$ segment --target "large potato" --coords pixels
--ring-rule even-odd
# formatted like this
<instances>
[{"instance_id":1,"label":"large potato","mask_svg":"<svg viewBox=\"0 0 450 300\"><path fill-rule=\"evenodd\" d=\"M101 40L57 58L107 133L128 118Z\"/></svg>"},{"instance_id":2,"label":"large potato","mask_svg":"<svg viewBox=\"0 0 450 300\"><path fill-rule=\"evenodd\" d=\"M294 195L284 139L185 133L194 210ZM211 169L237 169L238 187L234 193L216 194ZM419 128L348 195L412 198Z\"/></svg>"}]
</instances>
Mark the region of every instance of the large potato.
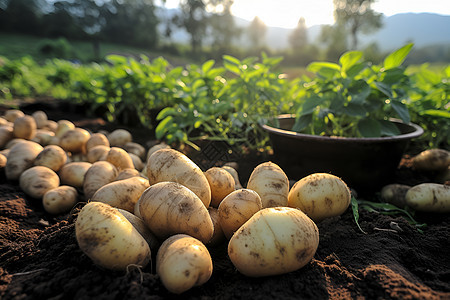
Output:
<instances>
[{"instance_id":1,"label":"large potato","mask_svg":"<svg viewBox=\"0 0 450 300\"><path fill-rule=\"evenodd\" d=\"M175 294L180 294L196 286L199 286L208 281L212 274L213 268L212 260L208 250L202 242L188 235L182 234L178 234L169 238L163 243L158 251L156 259L156 271L166 289Z\"/></svg>"},{"instance_id":2,"label":"large potato","mask_svg":"<svg viewBox=\"0 0 450 300\"><path fill-rule=\"evenodd\" d=\"M94 194L91 199L91 201L97 201L105 203L117 208L123 209L130 212L134 212L134 207L144 191L150 186L147 179L140 177L133 177L128 179L118 181L114 181L103 186L98 189Z\"/></svg>"},{"instance_id":3,"label":"large potato","mask_svg":"<svg viewBox=\"0 0 450 300\"><path fill-rule=\"evenodd\" d=\"M431 183L424 183L411 187L407 192L405 198L406 204L415 210L425 212L446 213L450 212L450 186L441 184Z\"/></svg>"},{"instance_id":4,"label":"large potato","mask_svg":"<svg viewBox=\"0 0 450 300\"><path fill-rule=\"evenodd\" d=\"M446 170L450 165L450 152L444 149L429 149L424 151L413 157L412 161L412 165L414 169L424 171L439 171Z\"/></svg>"},{"instance_id":5,"label":"large potato","mask_svg":"<svg viewBox=\"0 0 450 300\"><path fill-rule=\"evenodd\" d=\"M3 149L9 141L10 141L14 138L13 127L7 126L3 126L1 127L0 128L0 149Z\"/></svg>"},{"instance_id":6,"label":"large potato","mask_svg":"<svg viewBox=\"0 0 450 300\"><path fill-rule=\"evenodd\" d=\"M127 219L115 208L100 202L90 202L83 207L79 214L75 224L75 228L76 238L80 248L86 255L92 259L94 263L107 269L125 271L129 265L138 265L144 267L148 264L151 256L149 245L145 240Z\"/></svg>"},{"instance_id":7,"label":"large potato","mask_svg":"<svg viewBox=\"0 0 450 300\"><path fill-rule=\"evenodd\" d=\"M125 169L130 168L134 168L133 160L130 156L124 149L116 147L111 147L106 156L105 160L109 162L115 166L119 171Z\"/></svg>"},{"instance_id":8,"label":"large potato","mask_svg":"<svg viewBox=\"0 0 450 300\"><path fill-rule=\"evenodd\" d=\"M35 166L26 170L20 175L19 184L21 189L28 195L32 197L37 199L41 199L46 192L53 189L58 187L60 183L60 180L58 176L54 171L49 168L42 166Z\"/></svg>"},{"instance_id":9,"label":"large potato","mask_svg":"<svg viewBox=\"0 0 450 300\"><path fill-rule=\"evenodd\" d=\"M76 129L71 129L67 131L60 137L59 144L65 151L68 151L73 153L86 152L85 146L90 137L90 133L86 130L81 128L74 128Z\"/></svg>"},{"instance_id":10,"label":"large potato","mask_svg":"<svg viewBox=\"0 0 450 300\"><path fill-rule=\"evenodd\" d=\"M174 149L162 149L153 153L148 160L147 165L147 174L150 184L167 181L171 181L179 183L185 186L195 193L202 201L207 208L210 204L211 200L211 191L208 181L200 168L184 154Z\"/></svg>"},{"instance_id":11,"label":"large potato","mask_svg":"<svg viewBox=\"0 0 450 300\"><path fill-rule=\"evenodd\" d=\"M271 207L284 206L288 206L289 181L283 170L277 165L271 162L265 162L256 167L251 174L246 188L256 191L261 199L264 208Z\"/></svg>"},{"instance_id":12,"label":"large potato","mask_svg":"<svg viewBox=\"0 0 450 300\"><path fill-rule=\"evenodd\" d=\"M71 186L76 188L83 189L84 178L87 171L93 164L86 162L72 162L67 164L63 165L59 171L60 180L62 184Z\"/></svg>"},{"instance_id":13,"label":"large potato","mask_svg":"<svg viewBox=\"0 0 450 300\"><path fill-rule=\"evenodd\" d=\"M253 215L231 238L228 245L228 254L235 267L243 274L247 276L256 277L276 275L298 270L309 262L316 252L319 242L319 233L317 227L314 222L298 209L286 207L277 207L273 208L265 208Z\"/></svg>"},{"instance_id":14,"label":"large potato","mask_svg":"<svg viewBox=\"0 0 450 300\"><path fill-rule=\"evenodd\" d=\"M171 147L165 143L161 143L153 146L148 150L146 158L146 161L148 161L148 160L153 153L161 149L170 149Z\"/></svg>"},{"instance_id":15,"label":"large potato","mask_svg":"<svg viewBox=\"0 0 450 300\"><path fill-rule=\"evenodd\" d=\"M206 243L211 239L214 230L212 221L206 208L202 202L191 190L180 184L173 182L161 182L151 186L143 193L138 202L139 210L139 214L152 232L159 238L163 239L168 237L173 234L182 233L188 234Z\"/></svg>"},{"instance_id":16,"label":"large potato","mask_svg":"<svg viewBox=\"0 0 450 300\"><path fill-rule=\"evenodd\" d=\"M234 191L235 186L235 182L233 177L230 173L223 169L218 167L213 167L209 169L204 173L208 181L211 191L211 201L210 205L214 207L218 207L221 201L229 194Z\"/></svg>"},{"instance_id":17,"label":"large potato","mask_svg":"<svg viewBox=\"0 0 450 300\"><path fill-rule=\"evenodd\" d=\"M406 204L406 200L405 198L407 191L412 187L408 185L398 184L388 184L382 188L380 193L381 197L382 200L388 203L390 203L398 207L403 208Z\"/></svg>"},{"instance_id":18,"label":"large potato","mask_svg":"<svg viewBox=\"0 0 450 300\"><path fill-rule=\"evenodd\" d=\"M102 145L98 145L93 147L88 150L87 155L88 162L93 163L97 161L102 161L106 160L106 158L111 148L107 146Z\"/></svg>"},{"instance_id":19,"label":"large potato","mask_svg":"<svg viewBox=\"0 0 450 300\"><path fill-rule=\"evenodd\" d=\"M28 140L32 139L35 136L37 128L36 123L33 117L26 115L25 116L17 118L14 122L13 129L14 136L17 138L22 138Z\"/></svg>"},{"instance_id":20,"label":"large potato","mask_svg":"<svg viewBox=\"0 0 450 300\"><path fill-rule=\"evenodd\" d=\"M108 139L111 147L122 147L126 145L127 143L132 142L132 136L130 132L124 129L116 129L107 136Z\"/></svg>"},{"instance_id":21,"label":"large potato","mask_svg":"<svg viewBox=\"0 0 450 300\"><path fill-rule=\"evenodd\" d=\"M75 129L75 126L71 121L67 120L59 120L57 123L57 127L55 132L55 136L59 138L61 138L67 131Z\"/></svg>"},{"instance_id":22,"label":"large potato","mask_svg":"<svg viewBox=\"0 0 450 300\"><path fill-rule=\"evenodd\" d=\"M260 196L254 191L247 189L241 189L233 192L223 199L218 208L219 216L219 220L222 230L227 238L228 239L249 219L257 212L262 209L262 202Z\"/></svg>"},{"instance_id":23,"label":"large potato","mask_svg":"<svg viewBox=\"0 0 450 300\"><path fill-rule=\"evenodd\" d=\"M90 136L86 143L86 150L88 153L90 149L96 146L100 146L98 145L104 146L109 148L110 146L109 140L108 139L104 134L100 133L95 133Z\"/></svg>"},{"instance_id":24,"label":"large potato","mask_svg":"<svg viewBox=\"0 0 450 300\"><path fill-rule=\"evenodd\" d=\"M56 145L49 145L44 147L43 151L40 152L34 161L34 166L44 166L49 168L56 172L65 164L67 160L67 156L65 151L60 147Z\"/></svg>"},{"instance_id":25,"label":"large potato","mask_svg":"<svg viewBox=\"0 0 450 300\"><path fill-rule=\"evenodd\" d=\"M94 162L86 172L84 177L83 188L85 199L87 200L91 199L95 192L103 186L113 181L117 176L118 172L115 166L110 163L106 161Z\"/></svg>"},{"instance_id":26,"label":"large potato","mask_svg":"<svg viewBox=\"0 0 450 300\"><path fill-rule=\"evenodd\" d=\"M6 176L9 180L18 180L23 171L24 171L32 166L35 159L38 155L44 148L40 145L31 141L22 141L9 148L11 149L8 158L5 168L5 172Z\"/></svg>"},{"instance_id":27,"label":"large potato","mask_svg":"<svg viewBox=\"0 0 450 300\"><path fill-rule=\"evenodd\" d=\"M42 198L43 206L46 211L51 214L60 214L69 212L75 205L78 201L78 192L74 187L63 185L50 190L45 193Z\"/></svg>"},{"instance_id":28,"label":"large potato","mask_svg":"<svg viewBox=\"0 0 450 300\"><path fill-rule=\"evenodd\" d=\"M288 205L291 207L299 208L309 216L313 220L317 222L330 217L341 215L348 207L350 203L351 197L350 191L344 181L338 177L327 173L316 173L305 177L296 182L289 193L289 200Z\"/></svg>"}]
</instances>

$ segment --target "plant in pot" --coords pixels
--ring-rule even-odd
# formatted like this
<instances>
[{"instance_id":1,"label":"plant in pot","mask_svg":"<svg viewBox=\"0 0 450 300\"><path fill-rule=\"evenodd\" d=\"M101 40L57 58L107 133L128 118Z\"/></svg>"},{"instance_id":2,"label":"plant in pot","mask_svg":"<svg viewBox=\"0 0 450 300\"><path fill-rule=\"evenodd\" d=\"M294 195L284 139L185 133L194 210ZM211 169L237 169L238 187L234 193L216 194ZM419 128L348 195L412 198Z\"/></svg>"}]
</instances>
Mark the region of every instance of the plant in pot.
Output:
<instances>
[{"instance_id":1,"label":"plant in pot","mask_svg":"<svg viewBox=\"0 0 450 300\"><path fill-rule=\"evenodd\" d=\"M413 44L409 44L388 55L382 64L375 65L363 60L363 53L359 51L345 52L340 58L338 64L327 62L312 62L307 69L316 74L313 79L306 78L302 82L303 86L296 101L295 115L282 115L263 126L269 133L274 150L275 159L286 171L290 178L299 179L314 172L328 172L341 177L352 187L362 194L374 191L391 180L410 140L421 135L424 130L411 122L407 106L409 79L401 65L411 49Z\"/></svg>"}]
</instances>

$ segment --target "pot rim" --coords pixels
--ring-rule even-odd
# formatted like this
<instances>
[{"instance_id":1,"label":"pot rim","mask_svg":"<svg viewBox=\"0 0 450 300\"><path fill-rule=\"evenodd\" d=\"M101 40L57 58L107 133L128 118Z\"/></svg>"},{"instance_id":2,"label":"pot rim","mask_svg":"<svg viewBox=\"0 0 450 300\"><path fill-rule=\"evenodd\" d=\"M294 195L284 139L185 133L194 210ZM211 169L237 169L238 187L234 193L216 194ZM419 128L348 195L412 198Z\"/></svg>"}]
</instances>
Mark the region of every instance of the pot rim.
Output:
<instances>
[{"instance_id":1,"label":"pot rim","mask_svg":"<svg viewBox=\"0 0 450 300\"><path fill-rule=\"evenodd\" d=\"M346 142L356 142L354 141L363 142L385 142L392 141L405 140L415 138L421 136L424 132L423 128L416 124L412 123L407 124L398 119L391 118L390 121L396 123L404 124L404 125L412 127L414 131L407 133L393 136L381 137L369 137L365 138L353 137L326 136L313 135L309 134L298 133L290 130L281 129L270 126L266 124L262 125L263 129L273 134L294 138L298 138L321 141ZM276 117L279 119L290 119L295 118L295 114L283 114Z\"/></svg>"}]
</instances>

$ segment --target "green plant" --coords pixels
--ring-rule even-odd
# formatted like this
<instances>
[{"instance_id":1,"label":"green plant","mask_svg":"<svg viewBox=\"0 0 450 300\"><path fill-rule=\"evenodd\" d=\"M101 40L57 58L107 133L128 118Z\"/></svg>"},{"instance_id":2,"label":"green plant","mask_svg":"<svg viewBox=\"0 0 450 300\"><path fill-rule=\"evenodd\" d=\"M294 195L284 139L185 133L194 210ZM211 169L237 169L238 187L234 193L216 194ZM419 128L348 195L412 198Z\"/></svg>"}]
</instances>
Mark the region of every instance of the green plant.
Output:
<instances>
[{"instance_id":1,"label":"green plant","mask_svg":"<svg viewBox=\"0 0 450 300\"><path fill-rule=\"evenodd\" d=\"M386 56L382 65L373 65L369 62L362 60L364 54L358 50L345 53L339 58L339 64L324 62L314 62L309 65L307 70L315 73L316 77L312 79L305 76L302 82L303 88L300 92L297 104L296 121L292 130L299 132L319 135L353 137L368 137L391 136L399 133L398 129L388 121L389 117L398 117L406 123L410 123L410 117L407 105L410 79L401 65L412 47L411 43Z\"/></svg>"}]
</instances>

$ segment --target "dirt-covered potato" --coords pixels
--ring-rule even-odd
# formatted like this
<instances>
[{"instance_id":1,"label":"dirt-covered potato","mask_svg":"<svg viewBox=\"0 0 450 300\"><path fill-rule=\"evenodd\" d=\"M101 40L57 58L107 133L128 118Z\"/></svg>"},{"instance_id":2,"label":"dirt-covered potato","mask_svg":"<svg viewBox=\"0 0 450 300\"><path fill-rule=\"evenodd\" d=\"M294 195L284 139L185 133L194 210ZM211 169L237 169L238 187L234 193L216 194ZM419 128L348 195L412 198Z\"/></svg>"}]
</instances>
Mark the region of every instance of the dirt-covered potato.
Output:
<instances>
[{"instance_id":1,"label":"dirt-covered potato","mask_svg":"<svg viewBox=\"0 0 450 300\"><path fill-rule=\"evenodd\" d=\"M125 144L123 148L130 154L133 154L137 156L142 160L146 159L146 152L145 148L141 145L137 143L133 142L129 142Z\"/></svg>"},{"instance_id":2,"label":"dirt-covered potato","mask_svg":"<svg viewBox=\"0 0 450 300\"><path fill-rule=\"evenodd\" d=\"M97 161L102 161L106 160L106 158L111 148L107 146L102 145L98 145L93 147L88 150L87 155L88 162L93 163Z\"/></svg>"},{"instance_id":3,"label":"dirt-covered potato","mask_svg":"<svg viewBox=\"0 0 450 300\"><path fill-rule=\"evenodd\" d=\"M219 216L219 220L222 230L227 238L228 239L247 221L257 212L262 209L262 202L260 196L255 191L247 189L241 189L233 192L223 199L218 208Z\"/></svg>"},{"instance_id":4,"label":"dirt-covered potato","mask_svg":"<svg viewBox=\"0 0 450 300\"><path fill-rule=\"evenodd\" d=\"M239 177L237 170L229 166L225 165L221 167L232 175L235 182L235 190L242 189L242 186L240 182Z\"/></svg>"},{"instance_id":5,"label":"dirt-covered potato","mask_svg":"<svg viewBox=\"0 0 450 300\"><path fill-rule=\"evenodd\" d=\"M59 120L57 123L57 127L55 132L55 136L59 138L61 138L67 131L75 129L75 126L71 121L67 120Z\"/></svg>"},{"instance_id":6,"label":"dirt-covered potato","mask_svg":"<svg viewBox=\"0 0 450 300\"><path fill-rule=\"evenodd\" d=\"M233 264L242 274L252 277L257 277L275 275L286 273L300 269L308 263L313 257L317 249L319 242L319 233L316 225L311 219L298 209L286 207L275 207L262 209L251 217L231 238L228 245L228 254Z\"/></svg>"},{"instance_id":7,"label":"dirt-covered potato","mask_svg":"<svg viewBox=\"0 0 450 300\"><path fill-rule=\"evenodd\" d=\"M406 203L406 199L405 198L407 191L412 187L408 185L398 184L390 184L383 187L380 192L382 200L388 203L390 203L400 208L401 208L405 207Z\"/></svg>"},{"instance_id":8,"label":"dirt-covered potato","mask_svg":"<svg viewBox=\"0 0 450 300\"><path fill-rule=\"evenodd\" d=\"M130 212L134 212L134 207L144 191L150 186L147 179L140 177L133 177L128 179L118 181L114 181L107 184L99 188L94 194L91 199L91 201L97 201L101 202L106 203L114 207L126 210Z\"/></svg>"},{"instance_id":9,"label":"dirt-covered potato","mask_svg":"<svg viewBox=\"0 0 450 300\"><path fill-rule=\"evenodd\" d=\"M134 165L132 160L130 156L124 149L117 147L111 147L107 155L105 160L107 161L116 167L119 171L125 169L130 168L134 168Z\"/></svg>"},{"instance_id":10,"label":"dirt-covered potato","mask_svg":"<svg viewBox=\"0 0 450 300\"><path fill-rule=\"evenodd\" d=\"M60 177L61 184L68 185L79 189L83 189L84 178L87 171L93 164L86 162L72 162L66 164L62 166L58 173Z\"/></svg>"},{"instance_id":11,"label":"dirt-covered potato","mask_svg":"<svg viewBox=\"0 0 450 300\"><path fill-rule=\"evenodd\" d=\"M31 140L36 142L44 146L50 145L51 142L53 137L55 136L54 133L54 132L48 130L42 129L38 129L36 132L35 136Z\"/></svg>"},{"instance_id":12,"label":"dirt-covered potato","mask_svg":"<svg viewBox=\"0 0 450 300\"><path fill-rule=\"evenodd\" d=\"M151 147L147 153L146 160L147 162L149 158L154 152L155 152L161 149L170 149L171 147L165 143L159 143L161 144L157 144Z\"/></svg>"},{"instance_id":13,"label":"dirt-covered potato","mask_svg":"<svg viewBox=\"0 0 450 300\"><path fill-rule=\"evenodd\" d=\"M184 154L174 149L162 149L153 153L148 160L147 165L147 177L149 180L150 184L166 181L171 181L179 183L185 186L196 194L202 201L206 207L209 207L211 200L211 191L208 181L200 168Z\"/></svg>"},{"instance_id":14,"label":"dirt-covered potato","mask_svg":"<svg viewBox=\"0 0 450 300\"><path fill-rule=\"evenodd\" d=\"M157 253L156 262L156 271L167 290L173 293L180 294L196 286L200 286L208 281L212 275L213 267L212 260L208 250L202 242L188 235L182 234L177 234L164 241Z\"/></svg>"},{"instance_id":15,"label":"dirt-covered potato","mask_svg":"<svg viewBox=\"0 0 450 300\"><path fill-rule=\"evenodd\" d=\"M256 191L261 199L264 208L268 207L287 206L288 204L289 181L283 170L277 165L271 162L265 162L256 167L251 174L246 188Z\"/></svg>"},{"instance_id":16,"label":"dirt-covered potato","mask_svg":"<svg viewBox=\"0 0 450 300\"><path fill-rule=\"evenodd\" d=\"M124 147L127 143L132 142L132 136L130 132L124 129L117 129L113 131L107 136L111 147Z\"/></svg>"},{"instance_id":17,"label":"dirt-covered potato","mask_svg":"<svg viewBox=\"0 0 450 300\"><path fill-rule=\"evenodd\" d=\"M128 168L121 170L118 174L118 175L114 180L114 181L118 181L128 179L134 177L141 177L139 171L133 168Z\"/></svg>"},{"instance_id":18,"label":"dirt-covered potato","mask_svg":"<svg viewBox=\"0 0 450 300\"><path fill-rule=\"evenodd\" d=\"M209 208L208 206L208 211L213 224L214 229L212 238L206 244L209 246L215 246L225 241L226 240L220 222L220 218L219 214L218 209L210 206Z\"/></svg>"},{"instance_id":19,"label":"dirt-covered potato","mask_svg":"<svg viewBox=\"0 0 450 300\"><path fill-rule=\"evenodd\" d=\"M175 182L161 182L151 186L143 193L138 202L140 215L151 231L160 239L164 239L174 234L181 233L188 234L206 243L211 239L214 231L213 225L207 209L199 198L190 190L184 186Z\"/></svg>"},{"instance_id":20,"label":"dirt-covered potato","mask_svg":"<svg viewBox=\"0 0 450 300\"><path fill-rule=\"evenodd\" d=\"M76 239L81 250L96 264L107 269L125 271L129 265L136 265L144 267L148 264L151 256L150 248L148 244L145 240L127 219L115 208L100 202L90 202L83 207L79 214L75 224Z\"/></svg>"},{"instance_id":21,"label":"dirt-covered potato","mask_svg":"<svg viewBox=\"0 0 450 300\"><path fill-rule=\"evenodd\" d=\"M42 199L44 208L48 213L57 215L58 214L66 213L70 211L75 205L78 201L78 194L77 190L73 187L65 185L60 186L48 191L44 194Z\"/></svg>"},{"instance_id":22,"label":"dirt-covered potato","mask_svg":"<svg viewBox=\"0 0 450 300\"><path fill-rule=\"evenodd\" d=\"M230 173L223 169L218 167L213 167L209 169L204 173L208 181L211 191L211 201L210 205L217 208L222 200L229 194L234 191L235 186L235 182L233 177Z\"/></svg>"},{"instance_id":23,"label":"dirt-covered potato","mask_svg":"<svg viewBox=\"0 0 450 300\"><path fill-rule=\"evenodd\" d=\"M65 151L60 147L56 145L49 145L44 147L44 148L38 155L34 161L34 166L44 166L49 168L56 172L60 170L61 167L65 164L67 160L67 156Z\"/></svg>"},{"instance_id":24,"label":"dirt-covered potato","mask_svg":"<svg viewBox=\"0 0 450 300\"><path fill-rule=\"evenodd\" d=\"M7 126L3 126L1 127L0 128L0 149L3 149L7 144L10 141L14 138L13 127Z\"/></svg>"},{"instance_id":25,"label":"dirt-covered potato","mask_svg":"<svg viewBox=\"0 0 450 300\"><path fill-rule=\"evenodd\" d=\"M31 140L36 134L36 132L37 128L36 123L33 117L26 115L25 116L17 118L14 122L13 129L13 133L16 138L20 138L28 140Z\"/></svg>"},{"instance_id":26,"label":"dirt-covered potato","mask_svg":"<svg viewBox=\"0 0 450 300\"><path fill-rule=\"evenodd\" d=\"M415 210L420 211L427 212L442 213L446 213L450 212L450 186L441 184L433 183L424 183L411 187L407 192L405 197L407 205Z\"/></svg>"},{"instance_id":27,"label":"dirt-covered potato","mask_svg":"<svg viewBox=\"0 0 450 300\"><path fill-rule=\"evenodd\" d=\"M429 149L420 153L412 159L412 165L414 169L422 171L439 171L446 170L450 165L450 152L444 149Z\"/></svg>"},{"instance_id":28,"label":"dirt-covered potato","mask_svg":"<svg viewBox=\"0 0 450 300\"><path fill-rule=\"evenodd\" d=\"M110 163L106 161L100 161L92 164L85 174L84 178L83 187L85 198L87 200L91 199L95 192L103 186L113 181L118 175L118 171L116 167Z\"/></svg>"},{"instance_id":29,"label":"dirt-covered potato","mask_svg":"<svg viewBox=\"0 0 450 300\"><path fill-rule=\"evenodd\" d=\"M86 145L86 151L89 152L89 150L96 146L100 146L98 145L104 146L109 148L110 146L109 140L108 139L104 134L100 133L93 133L95 134L91 134L90 138L87 140Z\"/></svg>"},{"instance_id":30,"label":"dirt-covered potato","mask_svg":"<svg viewBox=\"0 0 450 300\"><path fill-rule=\"evenodd\" d=\"M17 118L25 116L25 115L21 110L13 109L9 109L11 110L7 110L4 115L3 118L10 122L14 122Z\"/></svg>"},{"instance_id":31,"label":"dirt-covered potato","mask_svg":"<svg viewBox=\"0 0 450 300\"><path fill-rule=\"evenodd\" d=\"M60 137L59 144L64 150L74 153L86 152L86 147L85 149L86 143L90 138L90 134L87 130L80 128L76 128L67 131Z\"/></svg>"},{"instance_id":32,"label":"dirt-covered potato","mask_svg":"<svg viewBox=\"0 0 450 300\"><path fill-rule=\"evenodd\" d=\"M46 126L47 124L48 118L47 114L43 111L40 110L38 111L33 112L31 116L33 117L36 123L38 129L40 129Z\"/></svg>"},{"instance_id":33,"label":"dirt-covered potato","mask_svg":"<svg viewBox=\"0 0 450 300\"><path fill-rule=\"evenodd\" d=\"M57 174L52 170L46 167L42 166L35 166L26 170L20 175L19 182L20 188L28 195L32 197L37 199L41 199L46 192L55 188L59 186L60 180Z\"/></svg>"},{"instance_id":34,"label":"dirt-covered potato","mask_svg":"<svg viewBox=\"0 0 450 300\"><path fill-rule=\"evenodd\" d=\"M21 174L27 169L33 166L33 162L38 155L43 149L43 147L37 143L30 141L25 141L25 140L16 144L10 148L10 152L8 158L5 168L5 172L7 179L12 180L18 180Z\"/></svg>"},{"instance_id":35,"label":"dirt-covered potato","mask_svg":"<svg viewBox=\"0 0 450 300\"><path fill-rule=\"evenodd\" d=\"M350 191L345 182L338 177L327 173L316 173L307 176L296 182L289 193L288 204L291 207L298 208L308 215L313 220L317 222L330 217L341 215L348 207L350 203L351 197Z\"/></svg>"}]
</instances>

